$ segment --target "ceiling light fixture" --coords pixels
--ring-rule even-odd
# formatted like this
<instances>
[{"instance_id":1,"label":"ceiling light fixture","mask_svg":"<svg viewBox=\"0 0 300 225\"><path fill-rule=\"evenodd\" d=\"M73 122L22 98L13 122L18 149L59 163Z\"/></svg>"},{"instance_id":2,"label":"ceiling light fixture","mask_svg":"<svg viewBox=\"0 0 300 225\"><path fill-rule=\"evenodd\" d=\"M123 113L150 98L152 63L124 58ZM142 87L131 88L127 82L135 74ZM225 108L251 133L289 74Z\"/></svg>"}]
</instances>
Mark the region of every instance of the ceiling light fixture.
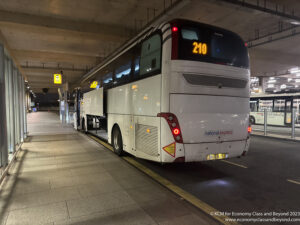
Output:
<instances>
[{"instance_id":1,"label":"ceiling light fixture","mask_svg":"<svg viewBox=\"0 0 300 225\"><path fill-rule=\"evenodd\" d=\"M291 73L296 73L300 72L300 71L299 67L296 67L292 68L288 71Z\"/></svg>"},{"instance_id":2,"label":"ceiling light fixture","mask_svg":"<svg viewBox=\"0 0 300 225\"><path fill-rule=\"evenodd\" d=\"M286 84L282 84L280 87L280 89L285 89L287 87Z\"/></svg>"}]
</instances>

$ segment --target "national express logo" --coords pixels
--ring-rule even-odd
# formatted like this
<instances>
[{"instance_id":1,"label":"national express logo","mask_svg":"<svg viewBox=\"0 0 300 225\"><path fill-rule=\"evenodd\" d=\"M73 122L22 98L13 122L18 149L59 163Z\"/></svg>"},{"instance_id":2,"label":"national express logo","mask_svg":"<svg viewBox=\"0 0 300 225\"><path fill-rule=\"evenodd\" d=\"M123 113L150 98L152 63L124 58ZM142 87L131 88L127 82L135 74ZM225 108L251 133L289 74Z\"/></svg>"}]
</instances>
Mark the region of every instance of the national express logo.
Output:
<instances>
[{"instance_id":1,"label":"national express logo","mask_svg":"<svg viewBox=\"0 0 300 225\"><path fill-rule=\"evenodd\" d=\"M233 131L231 130L212 130L208 131L205 131L205 135L209 136L213 136L228 135L232 135L233 133Z\"/></svg>"}]
</instances>

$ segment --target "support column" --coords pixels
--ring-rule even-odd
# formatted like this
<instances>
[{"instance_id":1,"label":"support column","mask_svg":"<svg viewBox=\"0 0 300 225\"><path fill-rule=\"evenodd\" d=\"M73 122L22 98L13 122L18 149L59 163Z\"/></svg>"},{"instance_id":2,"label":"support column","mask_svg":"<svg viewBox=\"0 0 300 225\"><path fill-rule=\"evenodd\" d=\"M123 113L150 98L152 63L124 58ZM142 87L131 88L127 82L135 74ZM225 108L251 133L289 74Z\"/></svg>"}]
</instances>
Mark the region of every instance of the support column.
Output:
<instances>
[{"instance_id":1,"label":"support column","mask_svg":"<svg viewBox=\"0 0 300 225\"><path fill-rule=\"evenodd\" d=\"M58 89L60 102L60 119L63 124L68 124L70 120L69 116L69 112L68 95L68 83L65 83L62 87Z\"/></svg>"},{"instance_id":2,"label":"support column","mask_svg":"<svg viewBox=\"0 0 300 225\"><path fill-rule=\"evenodd\" d=\"M14 89L13 80L13 67L12 62L7 56L7 61L6 66L7 66L5 75L6 75L7 80L6 91L7 89L6 95L7 93L6 103L7 111L8 123L7 130L9 137L9 144L8 149L10 153L13 153L15 150L15 127L14 108L14 94L13 87Z\"/></svg>"},{"instance_id":3,"label":"support column","mask_svg":"<svg viewBox=\"0 0 300 225\"><path fill-rule=\"evenodd\" d=\"M28 138L27 137L27 114L28 110L27 106L28 108L27 103L27 89L25 85L25 83L23 80L23 92L22 90L23 94L23 99L24 103L23 107L24 115L23 113L24 119L24 131L23 129L24 135L24 139Z\"/></svg>"},{"instance_id":4,"label":"support column","mask_svg":"<svg viewBox=\"0 0 300 225\"><path fill-rule=\"evenodd\" d=\"M5 77L4 68L5 62L4 49L3 45L0 44L0 135L0 166L2 167L7 165L8 163L8 151L7 134L6 113L6 106L7 108L6 100L5 95L6 97L5 84Z\"/></svg>"}]
</instances>

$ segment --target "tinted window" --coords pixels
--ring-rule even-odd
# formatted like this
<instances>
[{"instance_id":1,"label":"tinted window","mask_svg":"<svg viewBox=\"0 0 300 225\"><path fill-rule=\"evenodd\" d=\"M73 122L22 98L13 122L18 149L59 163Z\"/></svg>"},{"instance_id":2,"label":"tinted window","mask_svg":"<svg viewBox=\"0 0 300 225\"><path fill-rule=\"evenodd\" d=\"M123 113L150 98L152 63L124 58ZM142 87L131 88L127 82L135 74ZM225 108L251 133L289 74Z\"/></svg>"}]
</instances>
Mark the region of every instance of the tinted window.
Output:
<instances>
[{"instance_id":1,"label":"tinted window","mask_svg":"<svg viewBox=\"0 0 300 225\"><path fill-rule=\"evenodd\" d=\"M195 26L187 27L183 26L181 29L181 34L179 38L179 45L178 47L179 59L183 59L188 60L209 62L218 64L222 64L239 67L248 68L249 66L248 51L244 43L239 36L229 31L224 30L220 29L214 29L209 26L193 25Z\"/></svg>"},{"instance_id":2,"label":"tinted window","mask_svg":"<svg viewBox=\"0 0 300 225\"><path fill-rule=\"evenodd\" d=\"M115 79L117 83L123 83L129 80L129 79L131 72L131 61L128 61L128 62L122 65L117 68L116 67L115 74Z\"/></svg>"},{"instance_id":3,"label":"tinted window","mask_svg":"<svg viewBox=\"0 0 300 225\"><path fill-rule=\"evenodd\" d=\"M143 42L142 45L141 55L139 68L140 70L140 75L143 75L160 71L161 65L161 38L159 34L156 34L151 37Z\"/></svg>"}]
</instances>

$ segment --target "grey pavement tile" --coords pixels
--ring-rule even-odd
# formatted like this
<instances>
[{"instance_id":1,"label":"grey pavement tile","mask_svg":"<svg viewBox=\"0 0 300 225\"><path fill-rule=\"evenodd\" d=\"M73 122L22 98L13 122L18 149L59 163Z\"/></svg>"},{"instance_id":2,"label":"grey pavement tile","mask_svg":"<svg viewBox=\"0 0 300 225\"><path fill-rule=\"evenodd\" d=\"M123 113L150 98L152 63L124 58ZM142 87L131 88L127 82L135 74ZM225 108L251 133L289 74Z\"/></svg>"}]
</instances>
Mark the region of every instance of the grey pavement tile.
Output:
<instances>
[{"instance_id":1,"label":"grey pavement tile","mask_svg":"<svg viewBox=\"0 0 300 225\"><path fill-rule=\"evenodd\" d=\"M5 208L0 206L0 225L5 225L7 220L8 214L8 212Z\"/></svg>"},{"instance_id":2,"label":"grey pavement tile","mask_svg":"<svg viewBox=\"0 0 300 225\"><path fill-rule=\"evenodd\" d=\"M167 220L159 223L159 225L213 225L213 224L217 225L218 223L211 219L208 219L206 220L197 216L194 214L187 214L187 215L175 217L174 218L170 218Z\"/></svg>"},{"instance_id":3,"label":"grey pavement tile","mask_svg":"<svg viewBox=\"0 0 300 225\"><path fill-rule=\"evenodd\" d=\"M117 181L123 188L127 190L128 189L152 185L154 182L144 175L140 174L136 176L128 176L130 177L123 176L125 177L121 179L117 179Z\"/></svg>"},{"instance_id":4,"label":"grey pavement tile","mask_svg":"<svg viewBox=\"0 0 300 225\"><path fill-rule=\"evenodd\" d=\"M70 217L76 217L103 211L112 209L126 206L132 204L134 204L134 202L126 192L122 191L118 192L114 192L102 194L82 199L71 200L67 201Z\"/></svg>"},{"instance_id":5,"label":"grey pavement tile","mask_svg":"<svg viewBox=\"0 0 300 225\"><path fill-rule=\"evenodd\" d=\"M8 181L8 183L4 185L3 186L0 193L2 194L0 195L11 195L9 194L17 195L36 192L45 191L50 189L50 185L49 180L45 179L46 180L36 180L33 178L19 178L17 177L12 180Z\"/></svg>"},{"instance_id":6,"label":"grey pavement tile","mask_svg":"<svg viewBox=\"0 0 300 225\"><path fill-rule=\"evenodd\" d=\"M70 168L70 170L73 176L74 175L79 175L92 174L96 174L105 172L105 170L102 166L98 164L93 164L95 165L79 166L75 168Z\"/></svg>"},{"instance_id":7,"label":"grey pavement tile","mask_svg":"<svg viewBox=\"0 0 300 225\"><path fill-rule=\"evenodd\" d=\"M28 194L13 196L12 195L11 202L12 202L9 207L9 210L13 210L30 207L39 205L43 205L51 203L59 202L63 202L63 201L81 198L81 196L79 193L78 189L74 187L70 187L72 188L63 188L53 189L49 191L46 191Z\"/></svg>"},{"instance_id":8,"label":"grey pavement tile","mask_svg":"<svg viewBox=\"0 0 300 225\"><path fill-rule=\"evenodd\" d=\"M68 214L66 204L65 202L59 202L61 203L56 203L45 205L34 207L27 208L23 209L15 210L9 212L7 220L6 225L43 225L48 224L60 220L66 219L68 218Z\"/></svg>"},{"instance_id":9,"label":"grey pavement tile","mask_svg":"<svg viewBox=\"0 0 300 225\"><path fill-rule=\"evenodd\" d=\"M168 197L171 196L171 193L167 193L169 192L164 188L157 184L153 184L151 185L145 186L128 189L127 192L137 203L140 203L154 200L159 199L163 199Z\"/></svg>"},{"instance_id":10,"label":"grey pavement tile","mask_svg":"<svg viewBox=\"0 0 300 225\"><path fill-rule=\"evenodd\" d=\"M132 166L129 165L120 158L114 158L116 159L106 160L102 163L100 164L108 171L114 170L119 171L126 170L130 170L130 167Z\"/></svg>"},{"instance_id":11,"label":"grey pavement tile","mask_svg":"<svg viewBox=\"0 0 300 225\"><path fill-rule=\"evenodd\" d=\"M56 164L53 164L49 165L44 165L32 167L22 167L20 171L20 173L27 172L42 171L46 171L56 169L58 168Z\"/></svg>"},{"instance_id":12,"label":"grey pavement tile","mask_svg":"<svg viewBox=\"0 0 300 225\"><path fill-rule=\"evenodd\" d=\"M81 196L86 197L97 195L105 193L112 192L121 191L122 189L122 188L115 180L111 178L106 178L108 179L99 180L95 182L90 183L78 186L79 191L81 195Z\"/></svg>"},{"instance_id":13,"label":"grey pavement tile","mask_svg":"<svg viewBox=\"0 0 300 225\"><path fill-rule=\"evenodd\" d=\"M90 183L94 182L94 183L98 182L102 182L103 180L112 179L113 179L111 175L107 172L100 172L102 173L88 174L82 174L74 175L73 178L75 182L77 185Z\"/></svg>"},{"instance_id":14,"label":"grey pavement tile","mask_svg":"<svg viewBox=\"0 0 300 225\"><path fill-rule=\"evenodd\" d=\"M158 200L143 202L138 204L156 221L159 222L167 221L166 220L180 216L186 215L190 213L189 209L179 200L174 200L174 198L166 198Z\"/></svg>"},{"instance_id":15,"label":"grey pavement tile","mask_svg":"<svg viewBox=\"0 0 300 225\"><path fill-rule=\"evenodd\" d=\"M134 204L133 205L129 205L125 207L117 208L99 213L92 214L84 216L73 218L67 220L55 222L54 225L156 225L157 223L139 207Z\"/></svg>"},{"instance_id":16,"label":"grey pavement tile","mask_svg":"<svg viewBox=\"0 0 300 225\"><path fill-rule=\"evenodd\" d=\"M74 177L70 176L66 176L64 177L55 177L50 179L50 183L51 189L66 187L69 187L77 185L76 184L76 180L75 182Z\"/></svg>"}]
</instances>

